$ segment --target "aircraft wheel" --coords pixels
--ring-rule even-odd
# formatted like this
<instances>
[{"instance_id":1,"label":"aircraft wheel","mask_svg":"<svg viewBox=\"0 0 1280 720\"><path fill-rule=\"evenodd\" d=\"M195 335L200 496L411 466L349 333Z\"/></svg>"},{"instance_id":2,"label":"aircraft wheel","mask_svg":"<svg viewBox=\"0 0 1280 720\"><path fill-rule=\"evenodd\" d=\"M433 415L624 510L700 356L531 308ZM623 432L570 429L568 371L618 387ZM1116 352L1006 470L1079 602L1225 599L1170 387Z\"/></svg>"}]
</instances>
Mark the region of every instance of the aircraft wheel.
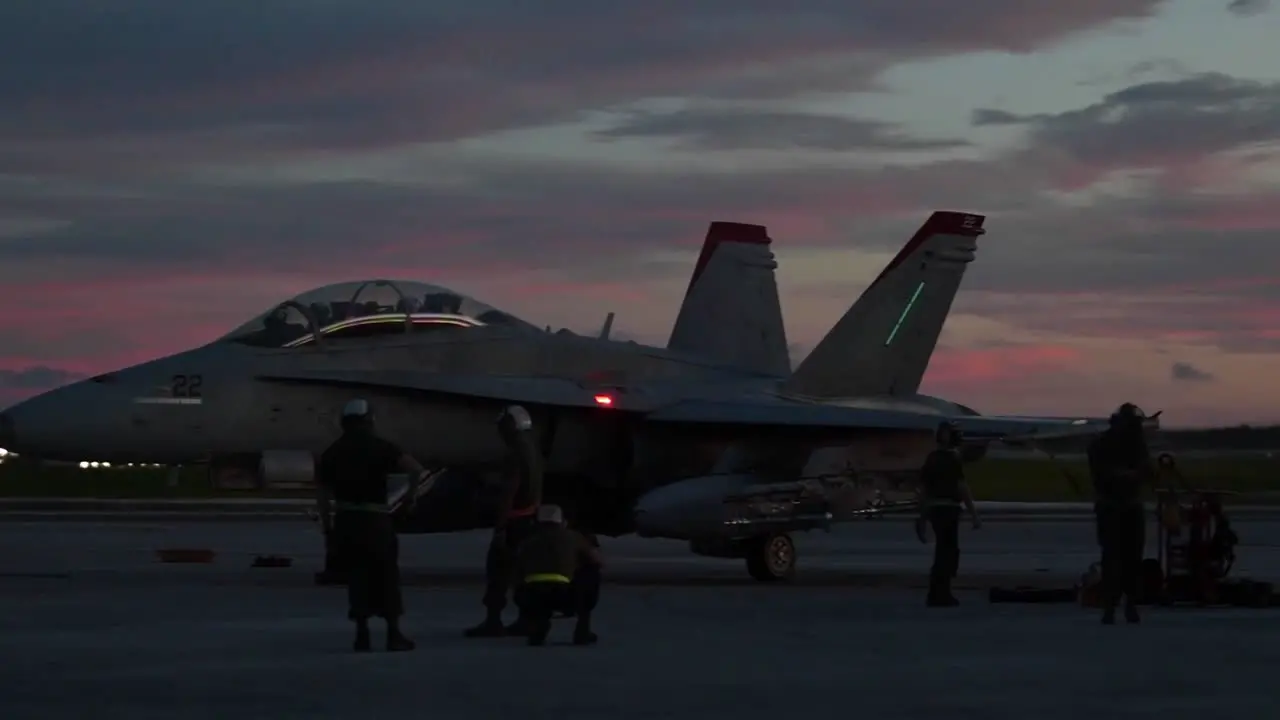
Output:
<instances>
[{"instance_id":1,"label":"aircraft wheel","mask_svg":"<svg viewBox=\"0 0 1280 720\"><path fill-rule=\"evenodd\" d=\"M748 572L755 580L763 582L778 582L790 580L795 575L796 557L796 549L790 536L784 533L779 533L753 539L747 549L746 559Z\"/></svg>"}]
</instances>

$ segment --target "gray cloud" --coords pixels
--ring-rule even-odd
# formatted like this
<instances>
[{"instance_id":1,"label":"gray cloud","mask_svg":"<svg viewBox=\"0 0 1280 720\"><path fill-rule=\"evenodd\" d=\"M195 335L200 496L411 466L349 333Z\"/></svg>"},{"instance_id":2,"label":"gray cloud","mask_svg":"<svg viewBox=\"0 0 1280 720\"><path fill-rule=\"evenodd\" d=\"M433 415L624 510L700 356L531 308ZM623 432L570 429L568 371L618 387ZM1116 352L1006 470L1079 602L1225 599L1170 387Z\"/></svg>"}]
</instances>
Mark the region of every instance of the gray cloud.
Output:
<instances>
[{"instance_id":1,"label":"gray cloud","mask_svg":"<svg viewBox=\"0 0 1280 720\"><path fill-rule=\"evenodd\" d=\"M1171 367L1171 379L1175 381L1184 382L1206 382L1214 380L1214 375L1185 362L1174 362Z\"/></svg>"},{"instance_id":2,"label":"gray cloud","mask_svg":"<svg viewBox=\"0 0 1280 720\"><path fill-rule=\"evenodd\" d=\"M1264 13L1270 9L1271 5L1271 0L1232 0L1227 7L1230 12L1237 15L1247 17Z\"/></svg>"},{"instance_id":3,"label":"gray cloud","mask_svg":"<svg viewBox=\"0 0 1280 720\"><path fill-rule=\"evenodd\" d=\"M762 1L709 0L695 6L663 0L632 8L574 0L526 6L489 0L462 5L435 0L335 0L319 3L291 0L264 5L252 0L165 2L158 0L106 0L89 9L74 0L19 0L0 7L0 42L7 60L0 68L0 92L9 110L0 121L0 134L25 141L109 136L114 138L238 129L238 133L271 136L261 147L364 145L468 136L495 129L555 120L645 96L752 95L754 83L767 96L806 92L805 72L782 79L776 72L748 67L814 66L814 58L856 57L863 71L845 74L842 85L824 70L815 72L821 88L858 86L895 59L978 49L1026 50L1117 19L1148 16L1161 0L1088 0L1050 9L1029 7L1017 0L980 0L946 23L920 22L920 17L951 10L942 0L841 2L812 0L784 7Z\"/></svg>"},{"instance_id":4,"label":"gray cloud","mask_svg":"<svg viewBox=\"0 0 1280 720\"><path fill-rule=\"evenodd\" d=\"M46 366L34 366L18 370L4 369L0 371L0 391L11 390L45 390L60 386L84 377L77 373Z\"/></svg>"},{"instance_id":5,"label":"gray cloud","mask_svg":"<svg viewBox=\"0 0 1280 720\"><path fill-rule=\"evenodd\" d=\"M1243 145L1280 139L1280 84L1238 79L1218 73L1207 73L1176 80L1141 83L1109 94L1099 102L1081 109L1055 114L1018 115L997 109L976 109L972 119L976 126L1026 124L1031 130L1029 145L1041 151L1050 150L1082 163L1101 163L1116 167L1156 167L1178 158L1193 158Z\"/></svg>"},{"instance_id":6,"label":"gray cloud","mask_svg":"<svg viewBox=\"0 0 1280 720\"><path fill-rule=\"evenodd\" d=\"M953 309L955 313L998 319L1016 332L1049 333L1070 337L1143 342L1156 349L1186 345L1212 347L1235 353L1280 353L1280 337L1274 333L1275 318L1280 317L1280 282L1235 283L1198 280L1184 286L1148 287L1137 286L1127 292L1118 288L1092 292L1084 290L1054 294L1025 290L997 291L973 289L967 282Z\"/></svg>"},{"instance_id":7,"label":"gray cloud","mask_svg":"<svg viewBox=\"0 0 1280 720\"><path fill-rule=\"evenodd\" d=\"M99 274L105 268L167 267L167 272L332 272L339 267L343 276L390 267L429 267L441 272L469 265L501 270L520 268L588 271L593 278L619 279L684 271L646 258L661 249L694 250L708 221L720 219L769 224L786 273L786 253L801 233L808 244L890 250L901 246L931 209L958 209L992 213L977 262L966 277L966 289L1032 293L1050 293L1188 287L1256 277L1259 268L1280 266L1280 246L1274 242L1276 197L1207 197L1166 187L1152 193L1100 197L1087 206L1065 206L1041 194L1054 183L1051 172L1015 157L994 161L951 161L922 166L725 173L641 173L558 162L424 162L420 173L384 182L361 181L257 186L175 185L158 194L128 199L31 195L0 200L0 212L16 217L58 217L66 223L0 239L8 263L0 267L0 279L30 283L33 264L57 257L64 263L60 277ZM802 218L824 218L820 228Z\"/></svg>"},{"instance_id":8,"label":"gray cloud","mask_svg":"<svg viewBox=\"0 0 1280 720\"><path fill-rule=\"evenodd\" d=\"M729 108L699 108L667 113L636 113L613 127L594 133L598 137L609 139L640 137L667 137L680 139L685 147L696 150L783 149L813 149L837 151L864 150L882 150L897 151L953 149L968 146L966 141L954 139L922 139L903 136L892 124L863 119L810 113Z\"/></svg>"},{"instance_id":9,"label":"gray cloud","mask_svg":"<svg viewBox=\"0 0 1280 720\"><path fill-rule=\"evenodd\" d=\"M146 277L244 272L338 278L426 268L446 278L456 268L541 269L604 283L688 271L647 257L657 249L695 250L708 220L725 219L769 224L786 275L788 250L799 242L891 251L902 244L931 208L972 210L993 216L960 302L976 292L1062 300L1051 293L1161 290L1250 277L1280 261L1264 199L1204 197L1159 185L1070 207L1045 193L1114 170L1182 160L1274 136L1275 86L1211 75L1139 84L1067 114L1024 116L991 109L977 111L977 123L1027 126L1028 149L992 160L954 160L921 166L722 173L638 172L561 161L525 162L425 157L418 171L369 181L196 181L190 167L309 157L307 149L343 149L449 139L574 117L591 110L626 111L628 102L645 97L760 99L870 85L882 68L902 59L978 49L1022 52L1119 17L1145 17L1159 2L1092 0L1032 8L1020 0L981 0L948 23L924 23L919 18L952 11L950 0L766 3L649 4L627 12L571 1L529 10L384 1L275 4L122 1L88 13L69 0L0 5L0 45L14 61L0 65L0 91L14 110L0 120L0 217L20 219L0 235L0 303L22 308L37 277L46 283L100 282L106 304L114 283L147 282ZM632 131L676 133L723 145L872 147L925 144L864 120L783 113L732 116L706 112L632 117ZM1013 306L981 309L1029 325L1085 326L1045 306L1038 321ZM30 357L60 341L47 332L18 344ZM1224 343L1263 342L1244 320ZM246 307L225 311L231 317L262 309Z\"/></svg>"}]
</instances>

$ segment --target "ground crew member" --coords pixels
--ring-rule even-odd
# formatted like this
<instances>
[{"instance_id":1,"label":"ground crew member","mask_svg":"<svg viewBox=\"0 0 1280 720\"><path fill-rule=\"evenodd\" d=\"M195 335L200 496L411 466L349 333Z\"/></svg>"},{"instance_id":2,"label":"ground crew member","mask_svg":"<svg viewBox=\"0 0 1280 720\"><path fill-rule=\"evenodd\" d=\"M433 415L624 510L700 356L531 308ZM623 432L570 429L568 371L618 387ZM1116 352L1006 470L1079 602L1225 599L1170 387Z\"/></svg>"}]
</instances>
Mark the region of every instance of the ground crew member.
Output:
<instances>
[{"instance_id":1,"label":"ground crew member","mask_svg":"<svg viewBox=\"0 0 1280 720\"><path fill-rule=\"evenodd\" d=\"M403 611L398 563L398 539L393 527L388 504L388 475L399 469L410 474L411 483L405 504L411 504L417 496L427 475L422 466L392 443L375 434L369 403L362 399L353 399L343 408L341 420L343 433L320 457L317 472L322 517L328 518L331 504L333 509L332 540L347 575L349 608L348 616L356 625L355 651L362 653L371 649L368 621L371 616L383 616L387 625L387 651L410 651L416 646L401 632L400 621Z\"/></svg>"},{"instance_id":2,"label":"ground crew member","mask_svg":"<svg viewBox=\"0 0 1280 720\"><path fill-rule=\"evenodd\" d=\"M1143 487L1154 480L1155 473L1145 438L1142 414L1135 404L1125 402L1111 417L1108 429L1091 444L1088 451L1090 470L1095 490L1095 514L1101 555L1104 614L1102 620L1103 624L1114 624L1116 607L1122 595L1125 599L1125 619L1132 624L1141 620L1136 606L1141 584L1146 525L1143 503Z\"/></svg>"},{"instance_id":3,"label":"ground crew member","mask_svg":"<svg viewBox=\"0 0 1280 720\"><path fill-rule=\"evenodd\" d=\"M501 618L512 582L517 549L531 531L536 521L535 514L542 497L543 460L529 413L522 407L513 405L505 409L498 418L498 430L507 450L503 470L504 485L493 535L486 557L486 588L483 598L486 614L484 622L465 631L466 637L489 637L526 634L528 624L522 613L510 626L504 627Z\"/></svg>"},{"instance_id":4,"label":"ground crew member","mask_svg":"<svg viewBox=\"0 0 1280 720\"><path fill-rule=\"evenodd\" d=\"M519 547L517 564L523 581L515 597L528 624L528 645L543 645L550 630L552 615L557 612L577 618L572 642L577 645L594 644L599 638L591 629L591 615L598 603L602 557L597 544L582 534L567 527L561 507L554 505L541 505L536 513L537 524L529 536Z\"/></svg>"},{"instance_id":5,"label":"ground crew member","mask_svg":"<svg viewBox=\"0 0 1280 720\"><path fill-rule=\"evenodd\" d=\"M969 511L975 530L981 525L971 493L965 479L960 451L962 438L958 427L950 422L943 422L938 426L935 437L937 446L926 459L921 471L921 514L917 522L917 534L925 542L925 528L931 524L934 535L935 549L926 604L930 607L947 607L959 605L951 591L951 582L958 570L959 556L959 520L962 506Z\"/></svg>"}]
</instances>

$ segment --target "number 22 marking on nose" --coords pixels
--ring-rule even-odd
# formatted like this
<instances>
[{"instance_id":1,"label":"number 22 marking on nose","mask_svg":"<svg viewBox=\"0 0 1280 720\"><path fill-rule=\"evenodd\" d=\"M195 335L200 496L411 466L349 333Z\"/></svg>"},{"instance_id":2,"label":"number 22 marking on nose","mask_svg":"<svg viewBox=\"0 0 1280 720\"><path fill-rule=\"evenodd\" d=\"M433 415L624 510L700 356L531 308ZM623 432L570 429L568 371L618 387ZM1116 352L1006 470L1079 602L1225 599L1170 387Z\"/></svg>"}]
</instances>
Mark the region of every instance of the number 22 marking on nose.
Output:
<instances>
[{"instance_id":1,"label":"number 22 marking on nose","mask_svg":"<svg viewBox=\"0 0 1280 720\"><path fill-rule=\"evenodd\" d=\"M180 374L172 376L172 396L176 398L198 398L202 397L202 388L203 380L202 375L197 374L189 375L184 375Z\"/></svg>"}]
</instances>

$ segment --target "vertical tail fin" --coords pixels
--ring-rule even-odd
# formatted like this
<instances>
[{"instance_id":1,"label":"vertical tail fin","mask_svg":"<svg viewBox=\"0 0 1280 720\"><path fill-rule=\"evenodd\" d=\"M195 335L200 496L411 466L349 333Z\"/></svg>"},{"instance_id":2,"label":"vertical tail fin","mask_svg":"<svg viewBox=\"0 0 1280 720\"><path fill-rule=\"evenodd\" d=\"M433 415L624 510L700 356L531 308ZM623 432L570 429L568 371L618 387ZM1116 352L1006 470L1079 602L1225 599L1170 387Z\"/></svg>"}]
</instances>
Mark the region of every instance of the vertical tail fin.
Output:
<instances>
[{"instance_id":1,"label":"vertical tail fin","mask_svg":"<svg viewBox=\"0 0 1280 720\"><path fill-rule=\"evenodd\" d=\"M603 324L597 339L608 340L610 336L613 322L615 317L615 312L609 312Z\"/></svg>"},{"instance_id":2,"label":"vertical tail fin","mask_svg":"<svg viewBox=\"0 0 1280 720\"><path fill-rule=\"evenodd\" d=\"M928 219L790 377L782 390L789 393L819 398L916 394L968 264L975 259L977 237L983 234L984 216L965 213L937 211Z\"/></svg>"},{"instance_id":3,"label":"vertical tail fin","mask_svg":"<svg viewBox=\"0 0 1280 720\"><path fill-rule=\"evenodd\" d=\"M671 350L685 352L750 371L784 377L790 372L790 361L774 271L778 264L769 248L771 241L764 226L714 221L710 226L667 346Z\"/></svg>"}]
</instances>

